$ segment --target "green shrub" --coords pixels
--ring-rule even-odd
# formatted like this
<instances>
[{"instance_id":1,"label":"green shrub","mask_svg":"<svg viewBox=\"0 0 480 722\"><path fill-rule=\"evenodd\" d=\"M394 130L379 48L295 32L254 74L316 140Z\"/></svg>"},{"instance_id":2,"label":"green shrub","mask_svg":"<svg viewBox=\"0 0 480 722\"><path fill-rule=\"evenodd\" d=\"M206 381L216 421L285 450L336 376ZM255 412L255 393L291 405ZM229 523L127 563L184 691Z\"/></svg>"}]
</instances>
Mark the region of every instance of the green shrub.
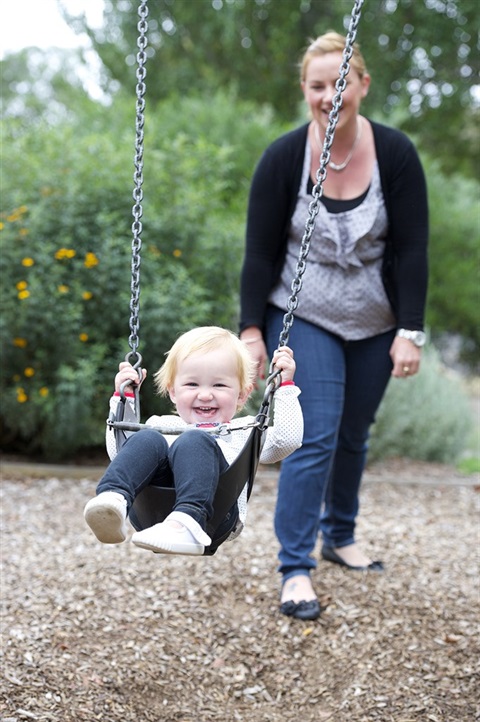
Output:
<instances>
[{"instance_id":1,"label":"green shrub","mask_svg":"<svg viewBox=\"0 0 480 722\"><path fill-rule=\"evenodd\" d=\"M463 473L467 475L480 474L480 457L472 457L468 456L460 460L457 466L458 470Z\"/></svg>"},{"instance_id":2,"label":"green shrub","mask_svg":"<svg viewBox=\"0 0 480 722\"><path fill-rule=\"evenodd\" d=\"M392 379L380 407L370 440L369 457L370 461L394 457L403 457L425 461L454 464L466 447L473 424L473 413L461 378L441 364L438 354L433 347L424 349L420 373L410 379Z\"/></svg>"},{"instance_id":3,"label":"green shrub","mask_svg":"<svg viewBox=\"0 0 480 722\"><path fill-rule=\"evenodd\" d=\"M51 460L67 456L85 447L103 443L107 403L117 367L128 351L130 308L134 99L118 97L112 109L85 105L82 117L52 126L38 122L32 129L13 119L2 121L4 143L2 212L0 216L1 259L0 264L3 310L0 326L2 357L0 381L4 390L0 415L1 449L40 454ZM195 133L190 132L196 108L187 100L185 111L177 99L151 111L146 123L140 309L140 352L151 377L178 334L195 325L216 324L237 329L239 271L242 258L247 179L257 157L245 153L240 157L226 139L218 135L229 101L221 94L196 114ZM261 113L258 122L250 117L251 107L237 105L238 120L242 112L250 118L242 124L244 137L256 132L256 144L266 144L270 127ZM148 379L141 396L145 416L162 406ZM228 117L235 117L230 107Z\"/></svg>"},{"instance_id":4,"label":"green shrub","mask_svg":"<svg viewBox=\"0 0 480 722\"><path fill-rule=\"evenodd\" d=\"M1 449L41 454L46 459L68 457L81 448L102 445L107 402L118 363L128 354L134 137L134 98L117 97L111 109L82 103L72 116L51 126L38 119L33 126L11 118L2 121L3 135L0 281L3 307L0 322L2 405L0 411ZM169 407L153 393L151 378L177 334L195 325L214 324L237 329L239 275L243 255L246 206L251 175L263 149L286 128L274 123L268 109L239 102L232 93L220 92L206 102L196 98L173 98L147 110L145 129L144 186L140 311L140 352L149 375L142 392L142 417ZM475 294L473 262L474 253L472 215L462 197L472 198L473 186L463 186L454 226L448 221L457 201L457 192L445 212L439 196L447 184L439 177L432 190L432 277L429 307L432 330L458 332L474 339L472 302ZM390 422L383 428L380 414L371 448L374 455L385 433L387 450L394 448L390 436ZM414 378L406 384L392 383L388 395L414 389L421 394ZM447 404L438 410L439 426L451 423L452 411ZM439 395L413 406L421 420L428 404L437 404ZM409 456L418 436L404 447ZM428 442L423 455L434 454ZM445 377L439 366L434 375Z\"/></svg>"},{"instance_id":5,"label":"green shrub","mask_svg":"<svg viewBox=\"0 0 480 722\"><path fill-rule=\"evenodd\" d=\"M428 181L430 212L430 238L429 259L430 273L427 312L427 322L432 331L434 341L445 334L454 335L461 340L461 357L472 366L478 365L480 346L480 328L478 310L480 303L480 287L478 270L480 266L480 234L479 211L480 185L477 181L459 176L447 177L440 170L437 162L425 158L425 167Z\"/></svg>"}]
</instances>

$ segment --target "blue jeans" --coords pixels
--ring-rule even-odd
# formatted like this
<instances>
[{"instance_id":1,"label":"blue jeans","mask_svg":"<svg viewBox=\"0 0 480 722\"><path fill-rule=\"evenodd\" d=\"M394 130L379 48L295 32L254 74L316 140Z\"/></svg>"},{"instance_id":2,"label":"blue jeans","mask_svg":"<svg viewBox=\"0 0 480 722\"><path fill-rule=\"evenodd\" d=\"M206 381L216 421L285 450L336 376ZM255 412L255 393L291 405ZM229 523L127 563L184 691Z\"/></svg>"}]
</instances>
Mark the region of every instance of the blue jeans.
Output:
<instances>
[{"instance_id":1,"label":"blue jeans","mask_svg":"<svg viewBox=\"0 0 480 722\"><path fill-rule=\"evenodd\" d=\"M282 462L275 515L275 529L281 548L279 554L280 570L285 579L299 573L307 574L317 565L312 555L320 530L324 546L339 548L353 543L356 519L359 509L359 490L366 459L369 430L390 378L392 367L389 351L395 334L395 330L360 341L347 341L308 322L295 318L288 340L294 352L297 366L295 380L302 392L299 398L304 417L305 428L303 446ZM266 335L269 354L278 346L278 338L283 325L283 311L270 306L267 315Z\"/></svg>"},{"instance_id":2,"label":"blue jeans","mask_svg":"<svg viewBox=\"0 0 480 722\"><path fill-rule=\"evenodd\" d=\"M188 514L196 520L205 531L207 522L213 514L213 504L220 474L228 468L228 464L213 436L199 430L189 430L182 433L169 447L164 437L157 430L143 429L130 436L115 458L111 462L97 487L97 494L107 491L115 491L124 495L127 501L127 512L129 512L137 495L148 485L167 486L174 486L176 497L174 509ZM238 518L238 509L236 503L224 521L216 531L212 543L235 528ZM133 524L137 529L136 518L131 518Z\"/></svg>"}]
</instances>

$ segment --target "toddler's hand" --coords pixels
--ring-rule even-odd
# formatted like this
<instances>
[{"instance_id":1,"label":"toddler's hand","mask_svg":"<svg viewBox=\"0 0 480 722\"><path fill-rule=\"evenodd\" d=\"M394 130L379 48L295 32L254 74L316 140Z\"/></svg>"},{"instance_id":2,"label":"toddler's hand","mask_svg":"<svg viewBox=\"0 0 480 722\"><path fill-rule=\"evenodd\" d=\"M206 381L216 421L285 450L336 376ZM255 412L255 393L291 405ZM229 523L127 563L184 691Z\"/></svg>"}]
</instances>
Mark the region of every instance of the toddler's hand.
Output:
<instances>
[{"instance_id":1,"label":"toddler's hand","mask_svg":"<svg viewBox=\"0 0 480 722\"><path fill-rule=\"evenodd\" d=\"M129 362L121 362L119 365L119 371L115 377L115 391L119 393L123 383L130 381L130 383L125 387L124 391L136 385L142 384L147 374L146 369L141 369L142 379L140 380L138 372Z\"/></svg>"},{"instance_id":2,"label":"toddler's hand","mask_svg":"<svg viewBox=\"0 0 480 722\"><path fill-rule=\"evenodd\" d=\"M293 381L296 365L293 356L293 352L288 346L283 346L276 349L273 356L272 361L276 368L281 370L281 374L282 382L287 381Z\"/></svg>"}]
</instances>

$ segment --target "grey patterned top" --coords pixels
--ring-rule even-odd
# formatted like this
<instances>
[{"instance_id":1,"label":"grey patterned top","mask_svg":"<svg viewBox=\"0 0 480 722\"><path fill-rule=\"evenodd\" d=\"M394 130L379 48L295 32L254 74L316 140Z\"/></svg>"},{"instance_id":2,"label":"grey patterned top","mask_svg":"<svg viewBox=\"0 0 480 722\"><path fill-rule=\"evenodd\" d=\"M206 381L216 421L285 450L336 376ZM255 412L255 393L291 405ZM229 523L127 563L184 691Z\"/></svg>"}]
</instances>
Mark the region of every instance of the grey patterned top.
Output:
<instances>
[{"instance_id":1,"label":"grey patterned top","mask_svg":"<svg viewBox=\"0 0 480 722\"><path fill-rule=\"evenodd\" d=\"M382 333L395 327L395 320L383 284L381 271L388 225L386 209L381 188L378 165L376 161L372 180L366 196L361 204L351 210L338 213L329 213L322 202L315 224L297 309L295 315L335 334L346 340L358 340ZM269 300L273 305L285 310L295 272L301 240L303 236L312 196L306 192L311 162L310 145L307 141L302 177L295 211L291 221L286 259L280 279L270 295Z\"/></svg>"}]
</instances>

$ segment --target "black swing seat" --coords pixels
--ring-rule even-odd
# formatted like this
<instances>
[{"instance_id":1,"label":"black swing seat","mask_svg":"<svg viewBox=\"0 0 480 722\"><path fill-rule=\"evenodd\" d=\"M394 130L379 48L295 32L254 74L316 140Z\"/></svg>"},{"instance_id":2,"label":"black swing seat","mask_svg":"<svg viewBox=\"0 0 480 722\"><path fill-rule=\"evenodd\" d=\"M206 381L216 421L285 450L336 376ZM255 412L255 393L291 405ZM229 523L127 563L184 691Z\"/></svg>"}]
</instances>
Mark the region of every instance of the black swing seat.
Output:
<instances>
[{"instance_id":1,"label":"black swing seat","mask_svg":"<svg viewBox=\"0 0 480 722\"><path fill-rule=\"evenodd\" d=\"M220 477L214 500L214 513L207 525L207 533L212 536L241 494L243 490L247 485L247 499L250 497L258 464L263 438L263 430L259 427L253 427L249 433L249 437L239 456ZM151 485L143 489L136 498L131 511L132 521L137 522L140 528L145 528L161 522L170 514L173 509L176 497L174 488ZM206 548L204 554L211 555L215 552L217 547L230 535L229 531L224 538L215 540L215 550L211 547Z\"/></svg>"},{"instance_id":2,"label":"black swing seat","mask_svg":"<svg viewBox=\"0 0 480 722\"><path fill-rule=\"evenodd\" d=\"M206 531L211 537L237 501L245 487L247 487L247 501L251 494L268 423L269 398L267 394L257 419L258 423L250 429L248 438L240 454L228 468L220 476L213 504L214 514L208 522ZM175 488L149 485L138 494L130 511L131 520L135 527L143 529L162 522L173 510L176 498ZM114 428L117 451L121 448L131 433L146 426L139 423L135 412L123 398L118 405L115 419L109 419L108 423ZM213 555L217 548L230 535L229 531L224 537L215 541L215 547L206 547L204 555ZM136 394L136 408L139 408L138 394Z\"/></svg>"}]
</instances>

